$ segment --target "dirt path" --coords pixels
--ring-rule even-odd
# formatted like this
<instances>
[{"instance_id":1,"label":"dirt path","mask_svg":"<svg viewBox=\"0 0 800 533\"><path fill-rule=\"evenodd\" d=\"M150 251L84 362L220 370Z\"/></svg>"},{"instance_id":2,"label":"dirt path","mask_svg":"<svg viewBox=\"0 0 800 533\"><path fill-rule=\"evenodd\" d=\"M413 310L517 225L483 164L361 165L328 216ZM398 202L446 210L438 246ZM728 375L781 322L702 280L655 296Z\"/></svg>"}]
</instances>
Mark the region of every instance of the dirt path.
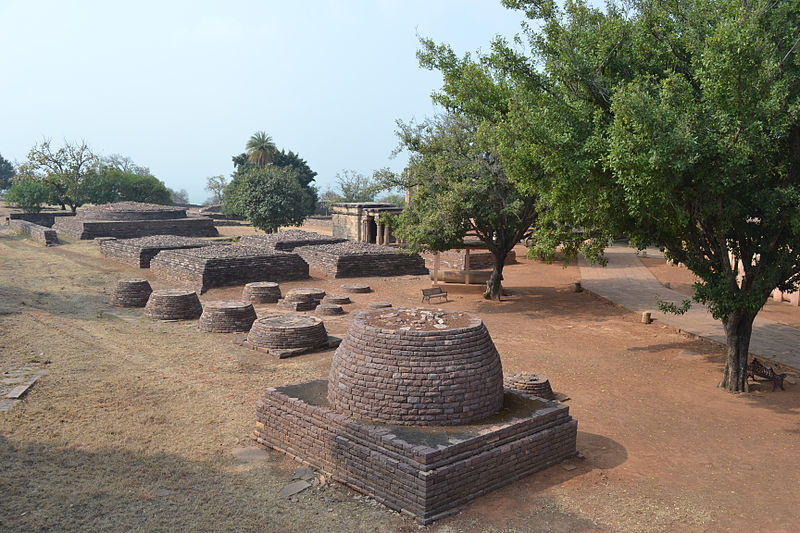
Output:
<instances>
[{"instance_id":1,"label":"dirt path","mask_svg":"<svg viewBox=\"0 0 800 533\"><path fill-rule=\"evenodd\" d=\"M278 496L297 464L274 452L255 462L237 461L232 451L252 444L249 435L254 423L254 403L264 387L326 376L332 351L279 361L230 343L230 335L200 333L192 324L151 322L138 311L108 308L108 291L118 277L147 276L155 289L169 287L148 272L103 259L95 245L84 241L46 249L0 230L0 367L44 361L50 373L36 384L22 403L0 417L0 530L127 530L418 531L417 524L339 485L312 488L288 500ZM480 299L481 287L450 286L451 308L482 316L502 356L504 369L547 373L555 390L569 395L571 412L579 423L578 448L586 457L542 471L479 499L455 516L427 528L436 531L657 531L796 530L800 448L799 387L734 396L717 389L724 349L714 343L686 338L665 327L640 324L634 314L569 288L578 278L577 269L524 260L507 268L505 285L512 294L501 304ZM376 292L355 298L354 310L374 300L391 300L396 306L419 304L419 289L430 282L415 276L396 279L365 279ZM342 281L323 279L312 271L313 280L282 284L283 289L318 286L333 293ZM209 290L202 300L237 297L241 287ZM349 317L325 320L331 334L344 334Z\"/></svg>"}]
</instances>

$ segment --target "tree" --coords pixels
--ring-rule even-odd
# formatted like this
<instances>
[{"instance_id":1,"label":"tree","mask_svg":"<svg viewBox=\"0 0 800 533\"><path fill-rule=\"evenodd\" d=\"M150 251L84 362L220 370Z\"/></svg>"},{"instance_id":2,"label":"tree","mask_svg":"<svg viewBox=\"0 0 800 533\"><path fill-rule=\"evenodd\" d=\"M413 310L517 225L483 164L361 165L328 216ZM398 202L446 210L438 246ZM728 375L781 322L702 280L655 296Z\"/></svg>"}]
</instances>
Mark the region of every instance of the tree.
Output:
<instances>
[{"instance_id":1,"label":"tree","mask_svg":"<svg viewBox=\"0 0 800 533\"><path fill-rule=\"evenodd\" d=\"M212 197L210 200L212 204L221 204L223 200L225 189L228 184L226 177L223 175L217 175L207 177L207 183L206 190L212 193Z\"/></svg>"},{"instance_id":2,"label":"tree","mask_svg":"<svg viewBox=\"0 0 800 533\"><path fill-rule=\"evenodd\" d=\"M230 183L226 186L223 198L223 213L227 216L237 216L246 217L245 213L239 210L242 204L239 200L242 185L245 181L244 177L253 169L274 167L292 169L297 180L310 200L307 216L313 214L316 201L318 197L317 188L312 184L317 173L310 168L306 161L297 154L291 151L287 152L283 150L278 151L273 149L271 163L265 167L261 167L250 159L246 152L232 157L235 169Z\"/></svg>"},{"instance_id":3,"label":"tree","mask_svg":"<svg viewBox=\"0 0 800 533\"><path fill-rule=\"evenodd\" d=\"M700 278L693 299L707 304L714 317L722 321L727 335L728 355L720 386L732 391L748 391L746 371L753 320L774 287L791 291L800 280L800 71L799 50L800 5L796 2L725 0L666 1L642 0L629 2L624 10L611 3L604 12L579 1L567 2L562 10L553 1L503 0L507 6L523 11L531 21L526 26L531 55L526 55L498 39L492 53L479 61L507 79L514 90L498 145L505 164L521 188L539 188L550 206L545 214L562 223L542 227L565 228L564 222L612 234L627 233L635 246L661 245L671 260L682 262ZM494 101L495 91L472 84L464 73L465 62L453 61L449 49L424 42L423 56L431 67L443 70L445 82L440 98L456 107L474 110ZM527 178L524 169L546 169L547 188L536 171Z\"/></svg>"},{"instance_id":4,"label":"tree","mask_svg":"<svg viewBox=\"0 0 800 533\"><path fill-rule=\"evenodd\" d=\"M341 202L373 202L378 192L381 188L380 185L370 178L354 170L344 170L336 174L335 178L340 192Z\"/></svg>"},{"instance_id":5,"label":"tree","mask_svg":"<svg viewBox=\"0 0 800 533\"><path fill-rule=\"evenodd\" d=\"M130 157L118 154L112 154L112 155L101 158L101 164L108 167L116 169L126 174L134 174L142 176L153 176L149 168L136 164Z\"/></svg>"},{"instance_id":6,"label":"tree","mask_svg":"<svg viewBox=\"0 0 800 533\"><path fill-rule=\"evenodd\" d=\"M88 179L85 188L85 195L88 202L98 204L125 201L133 201L166 205L172 203L171 194L163 182L150 175L125 172L115 166L101 165L94 176ZM147 170L142 167L128 167L143 170Z\"/></svg>"},{"instance_id":7,"label":"tree","mask_svg":"<svg viewBox=\"0 0 800 533\"><path fill-rule=\"evenodd\" d=\"M297 154L291 151L285 152L283 149L274 153L272 165L280 167L288 167L295 170L297 179L299 183L305 190L315 204L319 196L316 188L313 184L318 173L310 168L306 161Z\"/></svg>"},{"instance_id":8,"label":"tree","mask_svg":"<svg viewBox=\"0 0 800 533\"><path fill-rule=\"evenodd\" d=\"M416 249L424 248L436 251L443 251L461 246L467 232L474 232L492 253L494 260L493 269L484 294L484 298L499 300L502 294L502 274L506 258L511 249L530 233L529 229L537 216L537 197L531 194L521 193L507 175L503 164L491 143L491 137L479 135L476 121L461 114L451 113L418 125L398 123L401 146L409 150L411 154L407 173L400 174L398 184L414 190L414 195L408 207L398 216L396 234Z\"/></svg>"},{"instance_id":9,"label":"tree","mask_svg":"<svg viewBox=\"0 0 800 533\"><path fill-rule=\"evenodd\" d=\"M392 204L398 207L403 207L406 205L405 198L405 194L393 193L387 193L380 197L379 197L377 201L383 203Z\"/></svg>"},{"instance_id":10,"label":"tree","mask_svg":"<svg viewBox=\"0 0 800 533\"><path fill-rule=\"evenodd\" d=\"M26 213L36 213L41 210L42 204L46 203L49 198L51 192L49 184L45 182L32 180L23 180L11 186L6 193L5 200L9 205L19 207Z\"/></svg>"},{"instance_id":11,"label":"tree","mask_svg":"<svg viewBox=\"0 0 800 533\"><path fill-rule=\"evenodd\" d=\"M243 176L235 198L225 200L237 202L237 211L242 213L255 227L269 233L277 232L279 227L289 225L301 225L309 212L313 210L313 202L306 190L298 181L297 171L290 167L271 167L250 170Z\"/></svg>"},{"instance_id":12,"label":"tree","mask_svg":"<svg viewBox=\"0 0 800 533\"><path fill-rule=\"evenodd\" d=\"M85 141L78 143L65 142L64 146L54 150L49 139L45 139L30 150L27 161L19 167L19 176L23 179L44 182L50 185L58 202L62 207L69 206L73 212L86 201L85 192L85 185L87 180L94 175L98 159L91 151Z\"/></svg>"},{"instance_id":13,"label":"tree","mask_svg":"<svg viewBox=\"0 0 800 533\"><path fill-rule=\"evenodd\" d=\"M14 176L17 175L13 165L8 161L0 155L0 190L6 189L12 184Z\"/></svg>"},{"instance_id":14,"label":"tree","mask_svg":"<svg viewBox=\"0 0 800 533\"><path fill-rule=\"evenodd\" d=\"M328 187L319 197L319 201L320 207L325 211L326 215L331 208L332 204L337 203L343 202L342 197L338 194Z\"/></svg>"},{"instance_id":15,"label":"tree","mask_svg":"<svg viewBox=\"0 0 800 533\"><path fill-rule=\"evenodd\" d=\"M252 135L246 145L246 150L249 161L255 164L260 168L264 167L273 162L274 155L277 149L271 137L261 130Z\"/></svg>"},{"instance_id":16,"label":"tree","mask_svg":"<svg viewBox=\"0 0 800 533\"><path fill-rule=\"evenodd\" d=\"M167 189L170 195L170 199L171 203L181 205L189 204L189 197L188 193L185 188L178 191L168 188Z\"/></svg>"}]
</instances>

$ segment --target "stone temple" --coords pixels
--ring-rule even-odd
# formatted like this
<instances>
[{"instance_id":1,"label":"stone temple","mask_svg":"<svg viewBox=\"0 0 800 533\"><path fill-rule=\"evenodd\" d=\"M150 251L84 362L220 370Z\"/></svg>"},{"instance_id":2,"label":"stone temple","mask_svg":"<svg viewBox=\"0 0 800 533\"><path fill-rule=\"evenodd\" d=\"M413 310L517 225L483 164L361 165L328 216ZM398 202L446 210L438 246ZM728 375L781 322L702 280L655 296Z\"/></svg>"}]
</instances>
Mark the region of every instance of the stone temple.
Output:
<instances>
[{"instance_id":1,"label":"stone temple","mask_svg":"<svg viewBox=\"0 0 800 533\"><path fill-rule=\"evenodd\" d=\"M259 442L294 457L371 496L391 508L411 514L424 524L456 512L467 501L576 454L577 422L569 416L568 406L504 388L500 357L482 320L462 312L409 308L394 308L359 312L334 356L328 379L267 389L257 404L257 422L253 437Z\"/></svg>"}]
</instances>

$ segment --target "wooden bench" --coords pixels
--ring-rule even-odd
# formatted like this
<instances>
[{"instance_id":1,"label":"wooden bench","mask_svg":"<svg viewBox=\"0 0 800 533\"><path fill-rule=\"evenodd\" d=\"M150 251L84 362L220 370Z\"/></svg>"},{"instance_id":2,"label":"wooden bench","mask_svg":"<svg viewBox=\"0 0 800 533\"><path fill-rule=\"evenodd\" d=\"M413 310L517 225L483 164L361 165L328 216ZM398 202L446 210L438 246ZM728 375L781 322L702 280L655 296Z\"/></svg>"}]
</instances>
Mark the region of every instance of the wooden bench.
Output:
<instances>
[{"instance_id":1,"label":"wooden bench","mask_svg":"<svg viewBox=\"0 0 800 533\"><path fill-rule=\"evenodd\" d=\"M439 297L443 297L447 303L447 294L449 294L440 287L431 287L433 288L422 289L422 302L426 302L431 303L431 298Z\"/></svg>"}]
</instances>

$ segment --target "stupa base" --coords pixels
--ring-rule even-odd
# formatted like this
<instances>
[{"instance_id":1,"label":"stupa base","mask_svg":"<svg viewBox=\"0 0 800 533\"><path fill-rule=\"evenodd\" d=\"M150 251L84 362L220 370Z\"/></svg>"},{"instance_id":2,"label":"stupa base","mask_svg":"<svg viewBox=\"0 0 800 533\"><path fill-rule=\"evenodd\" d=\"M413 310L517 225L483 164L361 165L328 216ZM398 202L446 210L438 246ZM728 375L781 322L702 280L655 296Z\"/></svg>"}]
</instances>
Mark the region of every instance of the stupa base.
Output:
<instances>
[{"instance_id":1,"label":"stupa base","mask_svg":"<svg viewBox=\"0 0 800 533\"><path fill-rule=\"evenodd\" d=\"M328 383L326 379L267 389L263 398L257 402L257 422L253 437L260 443L286 454L329 474L332 478L372 497L388 507L411 515L423 525L454 513L468 501L576 454L577 421L570 417L567 406L509 390L505 391L503 409L497 414L481 421L455 426L397 426L372 423L346 416L331 410L327 399Z\"/></svg>"}]
</instances>

